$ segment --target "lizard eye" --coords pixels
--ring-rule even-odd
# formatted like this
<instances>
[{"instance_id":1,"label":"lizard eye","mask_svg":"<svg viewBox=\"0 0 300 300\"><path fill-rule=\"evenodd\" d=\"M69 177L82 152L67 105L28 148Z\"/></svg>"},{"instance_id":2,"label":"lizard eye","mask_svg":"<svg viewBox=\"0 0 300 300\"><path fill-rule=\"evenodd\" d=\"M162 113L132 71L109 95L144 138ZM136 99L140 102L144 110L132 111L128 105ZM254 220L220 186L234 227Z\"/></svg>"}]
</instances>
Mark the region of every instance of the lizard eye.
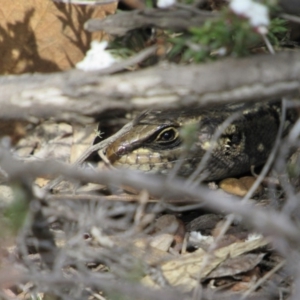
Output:
<instances>
[{"instance_id":1,"label":"lizard eye","mask_svg":"<svg viewBox=\"0 0 300 300\"><path fill-rule=\"evenodd\" d=\"M162 143L172 142L176 140L177 139L179 135L178 131L174 128L172 127L168 127L170 128L166 128L160 132L156 138L156 141Z\"/></svg>"}]
</instances>

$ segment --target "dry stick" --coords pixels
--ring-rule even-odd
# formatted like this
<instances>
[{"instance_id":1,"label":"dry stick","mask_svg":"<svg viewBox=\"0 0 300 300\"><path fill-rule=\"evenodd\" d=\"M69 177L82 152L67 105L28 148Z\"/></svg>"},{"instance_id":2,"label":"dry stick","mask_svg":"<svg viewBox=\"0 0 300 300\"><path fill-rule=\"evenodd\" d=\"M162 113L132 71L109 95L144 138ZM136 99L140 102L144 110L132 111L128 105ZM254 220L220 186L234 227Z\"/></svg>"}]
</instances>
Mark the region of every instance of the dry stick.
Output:
<instances>
[{"instance_id":1,"label":"dry stick","mask_svg":"<svg viewBox=\"0 0 300 300\"><path fill-rule=\"evenodd\" d=\"M284 13L280 15L281 17L285 19L296 23L300 23L300 18L299 16L287 14Z\"/></svg>"},{"instance_id":2,"label":"dry stick","mask_svg":"<svg viewBox=\"0 0 300 300\"><path fill-rule=\"evenodd\" d=\"M241 205L245 204L250 198L263 180L270 168L273 162L280 145L281 137L283 132L286 110L286 105L284 99L282 102L282 108L281 121L273 148L269 156L267 161L262 170L260 174L257 178L254 183L248 191L247 193L241 201ZM216 248L221 239L225 234L234 220L236 215L230 214L227 218L218 235L210 246L208 250L199 272L199 283L201 278L201 274L206 265L208 264L210 259L213 252ZM197 298L199 294L199 289L201 289L200 283L199 286L194 290L193 299Z\"/></svg>"},{"instance_id":3,"label":"dry stick","mask_svg":"<svg viewBox=\"0 0 300 300\"><path fill-rule=\"evenodd\" d=\"M142 10L137 10L122 12L118 14L108 16L104 19L91 19L86 22L84 26L86 30L91 32L98 31L104 31L108 34L118 36L125 36L129 31L140 28L153 27L164 29L171 29L177 31L186 30L191 27L200 26L208 19L217 18L218 13L200 10L196 7L192 7L181 5L180 8L173 6L172 9L165 9L165 10L153 8L146 8ZM177 22L179 18L181 22Z\"/></svg>"},{"instance_id":4,"label":"dry stick","mask_svg":"<svg viewBox=\"0 0 300 300\"><path fill-rule=\"evenodd\" d=\"M100 75L109 74L110 74L118 72L123 70L131 66L136 65L152 55L154 55L156 51L159 48L155 45L152 46L145 49L144 49L135 55L123 61L119 62L116 63L111 66L96 72Z\"/></svg>"},{"instance_id":5,"label":"dry stick","mask_svg":"<svg viewBox=\"0 0 300 300\"><path fill-rule=\"evenodd\" d=\"M261 34L262 37L270 53L274 55L275 53L274 49L268 38L265 34Z\"/></svg>"},{"instance_id":6,"label":"dry stick","mask_svg":"<svg viewBox=\"0 0 300 300\"><path fill-rule=\"evenodd\" d=\"M284 126L284 124L286 109L285 101L283 99L282 106L282 110L281 121L273 148L269 156L267 161L264 166L261 172L247 193L241 201L241 205L247 202L261 183L268 172L274 160L276 154L279 148L282 134ZM215 246L214 244L211 250L213 250L219 241L224 235L234 220L235 216L232 214L228 216L228 217L218 236L215 240Z\"/></svg>"},{"instance_id":7,"label":"dry stick","mask_svg":"<svg viewBox=\"0 0 300 300\"><path fill-rule=\"evenodd\" d=\"M92 7L94 5L103 5L118 2L115 0L94 0L96 1L88 0L89 1L84 0L78 1L79 0L72 1L74 0L52 0L55 2L61 3L65 3L79 5L90 5Z\"/></svg>"},{"instance_id":8,"label":"dry stick","mask_svg":"<svg viewBox=\"0 0 300 300\"><path fill-rule=\"evenodd\" d=\"M204 169L208 160L209 160L210 156L216 145L216 143L219 138L228 126L236 119L240 116L241 112L242 111L234 113L223 122L215 133L214 133L210 142L211 146L209 148L205 153L200 163L197 167L196 169L193 173L187 180L186 184L188 185L186 186L191 186L193 185L193 181L197 178ZM205 178L205 173L204 175L201 179L201 176L196 182L195 180L194 185L199 185Z\"/></svg>"},{"instance_id":9,"label":"dry stick","mask_svg":"<svg viewBox=\"0 0 300 300\"><path fill-rule=\"evenodd\" d=\"M71 200L90 201L107 201L107 200L111 201L130 202L139 201L140 197L139 195L126 195L128 194L122 195L115 195L105 196L89 194L76 194L78 195L70 194L55 194L53 195L47 195L46 198L47 201L58 200L62 200L67 199ZM151 202L151 200L148 201Z\"/></svg>"},{"instance_id":10,"label":"dry stick","mask_svg":"<svg viewBox=\"0 0 300 300\"><path fill-rule=\"evenodd\" d=\"M280 183L278 179L277 178L267 177L262 181L262 183L264 186L268 186L272 185L278 187L280 187ZM256 178L260 175L255 172L255 166L251 166L250 171L252 176Z\"/></svg>"},{"instance_id":11,"label":"dry stick","mask_svg":"<svg viewBox=\"0 0 300 300\"><path fill-rule=\"evenodd\" d=\"M299 249L300 248L296 249L296 255L295 260L291 261L290 260L290 265L292 262L294 271L293 278L292 291L290 297L287 299L292 300L297 300L299 299L300 289L300 273L299 254ZM290 253L291 256L289 257L292 257L292 253Z\"/></svg>"},{"instance_id":12,"label":"dry stick","mask_svg":"<svg viewBox=\"0 0 300 300\"><path fill-rule=\"evenodd\" d=\"M240 215L242 218L259 231L267 235L271 235L285 238L290 244L292 248L300 244L299 234L299 230L287 216L278 213L273 210L264 211L260 208L253 207L253 205L241 203L239 198L231 196L220 199L217 193L206 188L202 187L198 187L188 188L184 186L184 180L178 179L177 178L169 182L159 177L128 170L117 170L95 171L87 170L71 167L66 164L51 161L43 162L30 162L23 164L19 161L12 158L11 154L4 150L0 150L0 163L2 167L8 174L10 180L26 177L39 177L45 174L46 169L49 176L56 176L58 173L67 178L79 181L95 183L107 185L110 184L118 185L122 184L131 186L137 190L145 189L155 196L162 197L169 199L182 199L182 197L188 198L213 211L225 213L232 213Z\"/></svg>"},{"instance_id":13,"label":"dry stick","mask_svg":"<svg viewBox=\"0 0 300 300\"><path fill-rule=\"evenodd\" d=\"M115 141L118 138L124 133L128 131L132 128L132 122L129 122L119 131L115 134L101 142L88 148L74 163L73 166L78 166L84 162L91 154L97 151L101 150L105 148L111 143ZM57 185L63 180L63 176L59 176L59 177L51 181L44 187L43 186L43 190L48 191L52 189Z\"/></svg>"},{"instance_id":14,"label":"dry stick","mask_svg":"<svg viewBox=\"0 0 300 300\"><path fill-rule=\"evenodd\" d=\"M101 72L107 73L111 73L119 71L125 68L138 63L142 61L151 55L154 54L157 49L157 46L152 46L140 52L136 55L130 58L123 62L118 63L107 68ZM74 166L78 166L84 162L92 153L103 149L110 143L120 136L117 132L116 134L105 140L97 144L90 147L74 162ZM44 188L44 190L49 190L53 188L64 179L60 177L55 180L48 183ZM131 128L131 124L123 127L123 129L127 130ZM123 134L123 130L118 132Z\"/></svg>"},{"instance_id":15,"label":"dry stick","mask_svg":"<svg viewBox=\"0 0 300 300\"><path fill-rule=\"evenodd\" d=\"M247 202L256 190L263 180L267 174L274 160L276 154L279 148L280 144L281 137L284 129L285 118L286 112L286 99L282 99L282 110L281 115L280 124L275 141L273 148L269 156L267 161L264 166L261 172L247 193L244 197L241 202L242 204ZM212 252L214 249L217 245L220 240L224 235L234 220L235 216L232 214L230 215L229 215L221 230L219 234L215 240L213 245L210 246ZM264 34L263 37L265 37Z\"/></svg>"},{"instance_id":16,"label":"dry stick","mask_svg":"<svg viewBox=\"0 0 300 300\"><path fill-rule=\"evenodd\" d=\"M284 213L287 215L291 215L296 208L297 208L299 204L299 200L296 194L295 193L294 189L287 176L284 175L279 177L280 181L280 183L287 196L287 200L282 209L282 213ZM300 119L298 119L298 120L293 127L290 132L287 139L287 145L292 145L294 141L296 141L300 134ZM284 158L289 156L288 155L289 149L283 147L279 157L281 157L282 161L283 162L284 162ZM280 161L278 161L278 166L281 170L284 166L280 165Z\"/></svg>"},{"instance_id":17,"label":"dry stick","mask_svg":"<svg viewBox=\"0 0 300 300\"><path fill-rule=\"evenodd\" d=\"M216 131L212 137L210 142L211 146L205 153L198 166L191 176L186 180L186 185L192 185L193 180L199 175L204 168L214 149L216 145L215 144L218 139L222 134L227 127L241 114L241 112L238 112L234 113L224 121ZM176 175L178 171L184 162L186 156L188 152L188 150L182 153L178 159L173 169L172 168L167 176L167 180L172 180ZM198 180L195 184L199 185L202 180Z\"/></svg>"},{"instance_id":18,"label":"dry stick","mask_svg":"<svg viewBox=\"0 0 300 300\"><path fill-rule=\"evenodd\" d=\"M126 111L133 109L144 109L155 106L159 107L184 106L197 104L206 105L243 102L266 101L284 96L299 95L300 79L300 55L298 51L279 53L275 56L265 55L258 55L242 59L227 59L209 64L183 66L166 64L137 71L107 76L99 76L100 72L90 72L72 71L49 74L30 74L9 76L0 76L0 118L11 119L28 120L31 116L37 118L47 118L51 117L62 120L77 120L81 117L94 117L117 108ZM25 104L27 114L23 114Z\"/></svg>"},{"instance_id":19,"label":"dry stick","mask_svg":"<svg viewBox=\"0 0 300 300\"><path fill-rule=\"evenodd\" d=\"M273 269L268 272L253 285L244 293L240 299L240 300L244 300L245 299L253 292L259 287L266 281L274 274L280 269L283 267L286 262L286 260L284 260L282 261L276 265Z\"/></svg>"},{"instance_id":20,"label":"dry stick","mask_svg":"<svg viewBox=\"0 0 300 300\"><path fill-rule=\"evenodd\" d=\"M183 299L188 300L192 299L188 296L183 294L177 290L166 288L162 290L147 287L132 281L121 279L115 280L104 275L100 275L94 273L83 276L66 277L57 273L54 277L53 274L40 274L32 277L30 274L21 273L20 278L27 282L34 282L38 285L47 284L47 287L55 293L56 288L63 288L61 287L69 288L73 286L89 286L103 291L109 295L126 295L130 299L160 300L162 299L167 300L181 300Z\"/></svg>"}]
</instances>

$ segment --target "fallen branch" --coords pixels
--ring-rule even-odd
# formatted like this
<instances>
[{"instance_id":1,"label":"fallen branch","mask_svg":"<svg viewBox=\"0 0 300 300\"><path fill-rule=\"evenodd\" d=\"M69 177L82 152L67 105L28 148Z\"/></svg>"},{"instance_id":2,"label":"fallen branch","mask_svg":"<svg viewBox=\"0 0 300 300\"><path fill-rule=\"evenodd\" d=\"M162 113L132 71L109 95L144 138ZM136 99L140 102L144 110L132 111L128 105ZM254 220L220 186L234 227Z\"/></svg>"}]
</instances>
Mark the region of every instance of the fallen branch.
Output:
<instances>
[{"instance_id":1,"label":"fallen branch","mask_svg":"<svg viewBox=\"0 0 300 300\"><path fill-rule=\"evenodd\" d=\"M104 19L91 19L85 23L85 29L92 32L95 31L104 31L107 33L112 35L123 36L130 31L135 29L151 27L170 29L177 31L186 30L191 27L201 26L207 20L217 16L219 14L197 9L196 7L192 8L188 6L181 5L179 9L174 9L174 6L170 9L149 9L128 11L109 16Z\"/></svg>"},{"instance_id":2,"label":"fallen branch","mask_svg":"<svg viewBox=\"0 0 300 300\"><path fill-rule=\"evenodd\" d=\"M220 104L247 101L264 101L285 96L298 96L300 88L300 52L283 52L274 56L266 55L259 55L242 59L230 59L209 64L183 66L167 65L154 67L135 72L108 76L101 76L105 71L88 73L74 70L62 73L46 74L28 74L16 76L6 76L0 77L0 102L1 108L0 119L12 119L29 120L33 117L42 118L54 117L58 119L80 121L84 117L95 117L107 112L118 110L145 109L150 107L171 106Z\"/></svg>"},{"instance_id":3,"label":"fallen branch","mask_svg":"<svg viewBox=\"0 0 300 300\"><path fill-rule=\"evenodd\" d=\"M169 181L156 176L151 176L128 170L102 171L97 171L83 170L53 161L28 163L24 164L14 159L6 152L2 150L0 154L0 161L2 169L7 173L10 180L23 180L24 176L33 178L42 176L46 174L53 177L59 175L80 182L88 182L109 185L128 185L138 190L147 189L150 194L167 199L179 199L177 200L188 199L212 211L219 212L227 214L232 213L239 215L249 224L254 228L263 233L277 237L284 238L290 243L292 247L300 244L299 233L299 229L293 224L288 216L276 212L269 209L267 211L260 208L256 208L249 204L241 203L238 198L230 196L226 197L201 186L193 187L186 186L183 180L177 179Z\"/></svg>"}]
</instances>

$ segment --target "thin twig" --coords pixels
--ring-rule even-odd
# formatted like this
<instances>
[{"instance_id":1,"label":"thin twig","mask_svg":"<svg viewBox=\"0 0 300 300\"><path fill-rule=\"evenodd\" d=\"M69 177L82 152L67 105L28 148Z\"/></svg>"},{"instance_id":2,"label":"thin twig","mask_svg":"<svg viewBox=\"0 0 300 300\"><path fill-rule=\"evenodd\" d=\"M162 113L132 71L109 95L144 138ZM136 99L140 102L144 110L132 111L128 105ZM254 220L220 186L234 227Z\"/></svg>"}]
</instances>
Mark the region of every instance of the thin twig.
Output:
<instances>
[{"instance_id":1,"label":"thin twig","mask_svg":"<svg viewBox=\"0 0 300 300\"><path fill-rule=\"evenodd\" d=\"M267 47L269 52L273 55L275 54L275 51L267 36L265 34L261 34L262 37Z\"/></svg>"},{"instance_id":2,"label":"thin twig","mask_svg":"<svg viewBox=\"0 0 300 300\"><path fill-rule=\"evenodd\" d=\"M178 179L177 178L169 182L161 177L130 171L132 170L120 170L92 171L69 166L66 164L50 161L44 162L30 162L23 164L19 161L13 159L9 153L4 150L0 152L0 162L2 167L8 174L10 180L14 180L20 177L28 176L39 177L45 174L46 169L48 176L54 176L60 173L63 177L81 182L88 182L109 185L127 185L139 190L144 189L148 190L150 194L167 199L190 199L190 201L198 202L206 208L217 212L238 214L252 226L263 233L275 236L283 237L290 243L292 247L296 246L300 243L299 234L299 230L288 217L271 210L265 211L260 208L256 208L249 204L241 203L240 199L228 195L228 197L223 196L220 198L218 193L200 186L198 187L188 188L184 186L184 180ZM249 194L254 191L250 189Z\"/></svg>"},{"instance_id":3,"label":"thin twig","mask_svg":"<svg viewBox=\"0 0 300 300\"><path fill-rule=\"evenodd\" d=\"M250 198L256 190L267 174L273 162L280 145L281 137L283 132L285 120L286 108L285 102L283 99L282 104L282 109L281 120L274 145L272 150L260 174L257 178L254 183L248 191L247 193L241 201L241 205L246 204ZM199 282L201 277L201 273L206 266L209 262L213 252L217 247L220 241L224 236L227 231L234 220L236 216L232 212L227 218L218 235L214 240L214 241L210 246L207 252L207 255L203 261L202 265L199 272ZM195 290L193 299L197 299L196 298L202 288L200 285Z\"/></svg>"},{"instance_id":4,"label":"thin twig","mask_svg":"<svg viewBox=\"0 0 300 300\"><path fill-rule=\"evenodd\" d=\"M240 300L244 300L245 299L253 292L259 287L263 284L274 274L285 265L286 261L287 260L282 260L281 262L276 265L273 269L268 272L262 277L253 285L246 291L240 299Z\"/></svg>"},{"instance_id":5,"label":"thin twig","mask_svg":"<svg viewBox=\"0 0 300 300\"><path fill-rule=\"evenodd\" d=\"M281 17L285 19L296 23L300 23L300 18L299 16L287 14L284 13L280 15Z\"/></svg>"},{"instance_id":6,"label":"thin twig","mask_svg":"<svg viewBox=\"0 0 300 300\"><path fill-rule=\"evenodd\" d=\"M144 49L135 55L123 61L119 62L116 63L111 66L96 72L97 74L101 75L112 74L123 70L132 66L140 63L152 55L154 55L158 47L154 45L145 49Z\"/></svg>"},{"instance_id":7,"label":"thin twig","mask_svg":"<svg viewBox=\"0 0 300 300\"><path fill-rule=\"evenodd\" d=\"M240 111L239 111L234 113L223 122L213 135L210 141L211 146L205 153L200 163L197 167L195 171L193 173L187 180L186 184L188 185L186 186L199 185L205 178L206 173L201 177L196 180L196 179L201 173L204 169L211 155L211 154L216 146L217 141L229 125L240 116L242 112Z\"/></svg>"},{"instance_id":8,"label":"thin twig","mask_svg":"<svg viewBox=\"0 0 300 300\"><path fill-rule=\"evenodd\" d=\"M114 141L126 132L132 128L132 122L129 122L119 131L115 134L101 142L90 147L74 162L73 166L78 166L82 164L91 154L97 151L100 151L105 148L111 143ZM57 185L63 180L63 176L59 176L59 177L51 181L44 187L43 186L43 190L48 191L52 189Z\"/></svg>"}]
</instances>

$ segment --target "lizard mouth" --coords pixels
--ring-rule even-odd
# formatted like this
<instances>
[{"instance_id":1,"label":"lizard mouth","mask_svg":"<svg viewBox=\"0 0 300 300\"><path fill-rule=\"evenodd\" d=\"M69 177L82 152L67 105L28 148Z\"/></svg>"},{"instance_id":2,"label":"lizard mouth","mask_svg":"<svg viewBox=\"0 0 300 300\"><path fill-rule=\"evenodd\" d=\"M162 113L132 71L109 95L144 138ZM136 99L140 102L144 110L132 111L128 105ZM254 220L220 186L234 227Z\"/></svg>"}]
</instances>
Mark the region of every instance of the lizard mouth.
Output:
<instances>
[{"instance_id":1,"label":"lizard mouth","mask_svg":"<svg viewBox=\"0 0 300 300\"><path fill-rule=\"evenodd\" d=\"M150 164L148 165L163 163L167 160L168 154L174 149L180 148L181 142L178 131L175 127L163 124L161 125L152 125L138 125L134 132L127 133L121 138L116 140L109 145L106 150L106 156L111 164L142 165ZM163 158L166 156L165 161Z\"/></svg>"}]
</instances>

